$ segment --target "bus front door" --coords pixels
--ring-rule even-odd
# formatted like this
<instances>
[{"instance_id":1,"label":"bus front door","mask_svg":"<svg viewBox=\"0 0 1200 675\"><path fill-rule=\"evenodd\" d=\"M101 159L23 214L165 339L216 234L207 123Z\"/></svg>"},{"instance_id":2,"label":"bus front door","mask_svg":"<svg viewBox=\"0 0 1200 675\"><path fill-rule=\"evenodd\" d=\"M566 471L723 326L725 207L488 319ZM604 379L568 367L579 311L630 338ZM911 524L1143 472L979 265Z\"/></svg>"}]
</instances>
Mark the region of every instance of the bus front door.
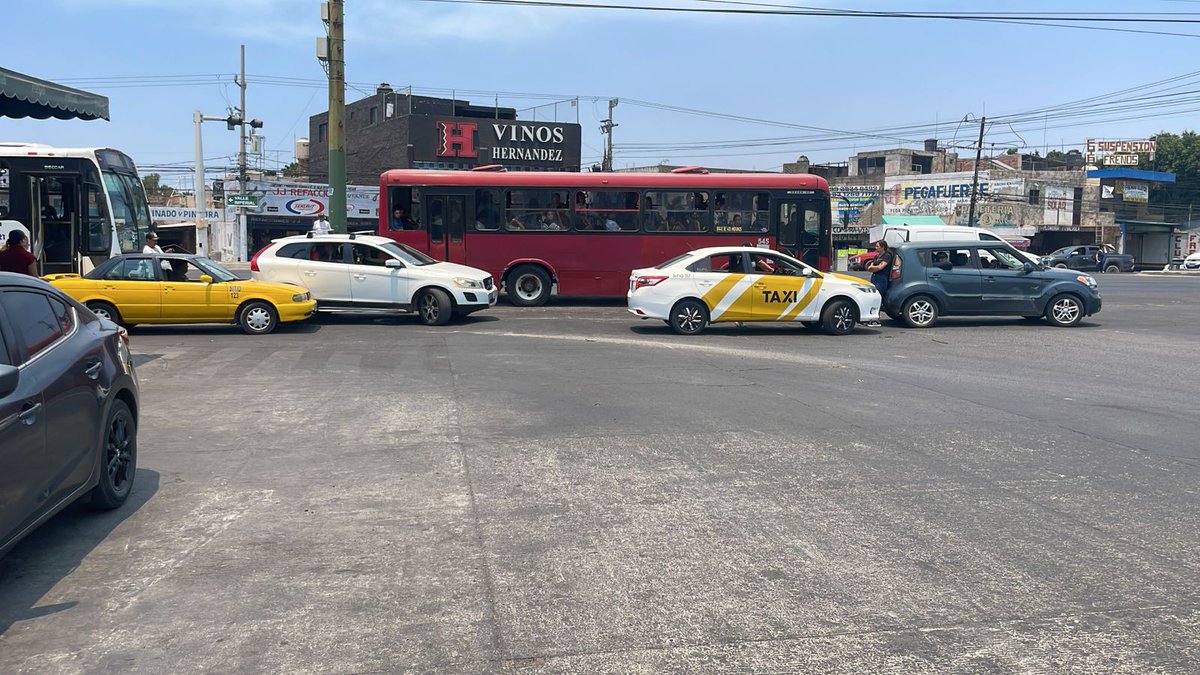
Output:
<instances>
[{"instance_id":1,"label":"bus front door","mask_svg":"<svg viewBox=\"0 0 1200 675\"><path fill-rule=\"evenodd\" d=\"M831 237L829 208L826 203L823 209L819 201L812 200L779 200L776 207L778 239L780 249L813 267L827 272L831 263Z\"/></svg>"},{"instance_id":2,"label":"bus front door","mask_svg":"<svg viewBox=\"0 0 1200 675\"><path fill-rule=\"evenodd\" d=\"M463 263L466 259L464 247L464 235L466 224L466 197L454 195L440 195L424 197L424 217L429 239L429 256L439 260Z\"/></svg>"},{"instance_id":3,"label":"bus front door","mask_svg":"<svg viewBox=\"0 0 1200 675\"><path fill-rule=\"evenodd\" d=\"M79 203L79 176L72 174L41 174L30 176L31 226L31 237L32 251L38 256L40 274L79 272L75 253L79 243L77 239L81 225Z\"/></svg>"}]
</instances>

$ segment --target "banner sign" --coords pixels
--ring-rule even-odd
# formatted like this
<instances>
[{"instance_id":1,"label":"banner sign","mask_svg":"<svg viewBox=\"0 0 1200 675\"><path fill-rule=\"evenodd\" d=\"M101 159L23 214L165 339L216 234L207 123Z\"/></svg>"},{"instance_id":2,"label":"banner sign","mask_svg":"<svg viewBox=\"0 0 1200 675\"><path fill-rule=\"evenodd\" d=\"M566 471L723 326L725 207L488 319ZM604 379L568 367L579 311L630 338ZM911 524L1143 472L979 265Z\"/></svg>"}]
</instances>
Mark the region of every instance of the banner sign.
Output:
<instances>
[{"instance_id":1,"label":"banner sign","mask_svg":"<svg viewBox=\"0 0 1200 675\"><path fill-rule=\"evenodd\" d=\"M248 181L246 195L256 197L257 205L246 208L247 214L288 217L315 217L328 212L331 189L329 185L308 183ZM346 214L348 218L378 220L379 186L347 186L346 197ZM226 180L225 185L226 205L231 206L239 192L237 180Z\"/></svg>"},{"instance_id":2,"label":"banner sign","mask_svg":"<svg viewBox=\"0 0 1200 675\"><path fill-rule=\"evenodd\" d=\"M884 214L889 215L930 215L947 216L954 215L957 206L970 203L973 172L956 172L952 173L900 176L886 179L884 186ZM1021 197L1024 191L1024 180L1019 178L991 181L989 171L979 171L977 203L982 203L990 197L1005 195Z\"/></svg>"},{"instance_id":3,"label":"banner sign","mask_svg":"<svg viewBox=\"0 0 1200 675\"><path fill-rule=\"evenodd\" d=\"M833 234L861 234L869 232L869 227L860 224L863 213L867 210L880 198L881 188L877 186L854 186L839 185L830 187Z\"/></svg>"},{"instance_id":4,"label":"banner sign","mask_svg":"<svg viewBox=\"0 0 1200 675\"><path fill-rule=\"evenodd\" d=\"M198 219L197 210L194 208L180 207L155 207L151 206L150 211L151 219L155 221L194 221ZM221 220L223 212L219 209L206 209L204 217L210 221L214 221Z\"/></svg>"},{"instance_id":5,"label":"banner sign","mask_svg":"<svg viewBox=\"0 0 1200 675\"><path fill-rule=\"evenodd\" d=\"M1149 155L1147 159L1154 160L1156 151L1156 140L1152 139L1142 140L1105 140L1090 138L1086 140L1085 163L1095 165L1101 163L1113 166L1136 166L1139 162L1141 154Z\"/></svg>"}]
</instances>

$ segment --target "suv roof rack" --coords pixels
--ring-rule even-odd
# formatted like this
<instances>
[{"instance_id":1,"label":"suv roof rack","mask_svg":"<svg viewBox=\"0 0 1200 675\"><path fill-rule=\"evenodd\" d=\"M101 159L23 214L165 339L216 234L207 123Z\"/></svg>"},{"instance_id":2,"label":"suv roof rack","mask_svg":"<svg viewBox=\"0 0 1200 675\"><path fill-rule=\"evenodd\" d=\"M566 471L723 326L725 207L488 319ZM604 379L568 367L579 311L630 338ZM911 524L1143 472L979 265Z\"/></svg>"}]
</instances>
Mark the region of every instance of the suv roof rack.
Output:
<instances>
[{"instance_id":1,"label":"suv roof rack","mask_svg":"<svg viewBox=\"0 0 1200 675\"><path fill-rule=\"evenodd\" d=\"M307 232L305 236L310 239L314 237L314 232L310 230L310 231Z\"/></svg>"}]
</instances>

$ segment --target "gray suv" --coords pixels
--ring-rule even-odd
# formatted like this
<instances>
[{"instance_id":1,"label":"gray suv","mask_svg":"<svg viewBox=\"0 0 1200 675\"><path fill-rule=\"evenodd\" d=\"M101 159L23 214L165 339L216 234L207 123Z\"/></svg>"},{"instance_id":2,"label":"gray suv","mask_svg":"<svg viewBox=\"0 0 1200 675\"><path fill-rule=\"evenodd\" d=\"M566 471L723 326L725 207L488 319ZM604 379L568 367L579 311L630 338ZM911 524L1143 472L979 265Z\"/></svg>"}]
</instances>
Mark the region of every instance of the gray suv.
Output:
<instances>
[{"instance_id":1,"label":"gray suv","mask_svg":"<svg viewBox=\"0 0 1200 675\"><path fill-rule=\"evenodd\" d=\"M1082 272L1050 268L1030 262L1005 243L974 241L909 242L898 246L890 283L883 306L887 314L911 327L922 328L934 325L940 316L959 315L1011 315L1034 319L1043 318L1055 326L1073 326L1101 310L1101 298L1094 278Z\"/></svg>"}]
</instances>

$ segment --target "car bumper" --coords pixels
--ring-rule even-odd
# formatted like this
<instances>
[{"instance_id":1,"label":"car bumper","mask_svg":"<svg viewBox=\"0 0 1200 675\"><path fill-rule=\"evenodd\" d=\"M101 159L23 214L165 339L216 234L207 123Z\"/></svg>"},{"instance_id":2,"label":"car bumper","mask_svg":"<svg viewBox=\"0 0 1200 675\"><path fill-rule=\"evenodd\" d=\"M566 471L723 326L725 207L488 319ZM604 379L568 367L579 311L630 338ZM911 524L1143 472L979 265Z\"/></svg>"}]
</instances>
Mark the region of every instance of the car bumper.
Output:
<instances>
[{"instance_id":1,"label":"car bumper","mask_svg":"<svg viewBox=\"0 0 1200 675\"><path fill-rule=\"evenodd\" d=\"M1099 313L1101 311L1102 303L1102 298L1097 294L1091 297L1085 298L1085 313L1089 316Z\"/></svg>"},{"instance_id":2,"label":"car bumper","mask_svg":"<svg viewBox=\"0 0 1200 675\"><path fill-rule=\"evenodd\" d=\"M635 292L627 293L628 311L636 316L645 319L654 319L669 320L671 308L674 304L674 299L657 298L649 294Z\"/></svg>"},{"instance_id":3,"label":"car bumper","mask_svg":"<svg viewBox=\"0 0 1200 675\"><path fill-rule=\"evenodd\" d=\"M303 302L296 302L285 305L281 305L277 307L280 323L299 321L309 318L314 313L316 306L316 300L310 300Z\"/></svg>"},{"instance_id":4,"label":"car bumper","mask_svg":"<svg viewBox=\"0 0 1200 675\"><path fill-rule=\"evenodd\" d=\"M498 289L494 287L491 289L455 290L455 296L456 310L461 314L467 314L486 309L495 305L498 298Z\"/></svg>"}]
</instances>

